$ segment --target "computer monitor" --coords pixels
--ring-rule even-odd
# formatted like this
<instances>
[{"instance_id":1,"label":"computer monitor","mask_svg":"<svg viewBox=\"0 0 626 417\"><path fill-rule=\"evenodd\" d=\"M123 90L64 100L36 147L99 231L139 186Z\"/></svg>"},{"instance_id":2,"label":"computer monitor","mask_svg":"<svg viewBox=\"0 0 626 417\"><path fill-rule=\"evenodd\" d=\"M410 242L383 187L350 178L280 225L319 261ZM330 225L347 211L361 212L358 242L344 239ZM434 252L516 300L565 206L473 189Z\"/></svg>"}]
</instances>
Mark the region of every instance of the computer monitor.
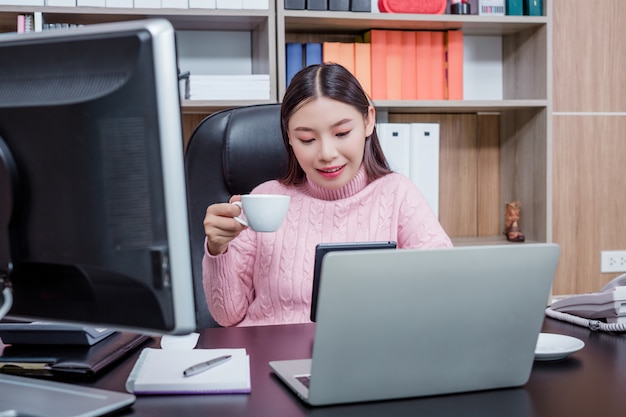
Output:
<instances>
[{"instance_id":1,"label":"computer monitor","mask_svg":"<svg viewBox=\"0 0 626 417\"><path fill-rule=\"evenodd\" d=\"M13 304L6 317L92 325L151 334L187 334L197 329L192 275L175 39L174 27L164 18L128 22L90 25L83 27L29 34L3 34L0 38L0 279L10 283Z\"/></svg>"}]
</instances>

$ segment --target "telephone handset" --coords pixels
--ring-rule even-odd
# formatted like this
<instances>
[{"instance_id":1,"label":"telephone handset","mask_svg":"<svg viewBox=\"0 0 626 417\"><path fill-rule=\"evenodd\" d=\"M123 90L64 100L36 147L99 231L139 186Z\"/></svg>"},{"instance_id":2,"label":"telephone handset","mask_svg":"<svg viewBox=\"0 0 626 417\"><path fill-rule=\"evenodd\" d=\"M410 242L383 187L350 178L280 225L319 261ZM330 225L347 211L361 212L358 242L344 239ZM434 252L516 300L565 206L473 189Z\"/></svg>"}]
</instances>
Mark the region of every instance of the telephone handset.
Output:
<instances>
[{"instance_id":1,"label":"telephone handset","mask_svg":"<svg viewBox=\"0 0 626 417\"><path fill-rule=\"evenodd\" d=\"M626 274L622 274L605 285L599 292L575 295L553 302L547 312L550 316L573 322L575 321L571 317L567 319L556 313L563 313L585 319L586 326L593 327L608 327L603 330L622 331L626 331ZM600 326L605 323L619 325L617 326Z\"/></svg>"},{"instance_id":2,"label":"telephone handset","mask_svg":"<svg viewBox=\"0 0 626 417\"><path fill-rule=\"evenodd\" d=\"M605 285L600 291L600 292L604 292L616 287L621 286L626 286L626 273L623 274L615 278Z\"/></svg>"}]
</instances>

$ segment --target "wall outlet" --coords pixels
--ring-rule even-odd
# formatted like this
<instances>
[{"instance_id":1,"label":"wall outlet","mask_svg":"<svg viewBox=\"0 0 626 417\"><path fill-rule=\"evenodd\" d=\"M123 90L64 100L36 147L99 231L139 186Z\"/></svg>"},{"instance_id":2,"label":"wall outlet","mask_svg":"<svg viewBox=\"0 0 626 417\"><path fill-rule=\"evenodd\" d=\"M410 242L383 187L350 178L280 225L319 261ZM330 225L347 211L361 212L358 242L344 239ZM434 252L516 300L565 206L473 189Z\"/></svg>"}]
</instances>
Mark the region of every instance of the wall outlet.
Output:
<instances>
[{"instance_id":1,"label":"wall outlet","mask_svg":"<svg viewBox=\"0 0 626 417\"><path fill-rule=\"evenodd\" d=\"M601 273L626 272L626 251L601 251Z\"/></svg>"}]
</instances>

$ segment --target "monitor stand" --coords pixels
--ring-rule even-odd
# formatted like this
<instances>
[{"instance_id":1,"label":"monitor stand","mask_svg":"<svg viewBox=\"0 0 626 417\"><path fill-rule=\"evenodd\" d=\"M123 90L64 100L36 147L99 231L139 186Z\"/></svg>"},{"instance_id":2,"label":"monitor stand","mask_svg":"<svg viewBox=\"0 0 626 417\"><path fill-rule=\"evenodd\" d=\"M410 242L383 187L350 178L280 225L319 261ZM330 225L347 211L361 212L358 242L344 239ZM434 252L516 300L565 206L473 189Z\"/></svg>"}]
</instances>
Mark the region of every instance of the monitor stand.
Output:
<instances>
[{"instance_id":1,"label":"monitor stand","mask_svg":"<svg viewBox=\"0 0 626 417\"><path fill-rule=\"evenodd\" d=\"M131 394L51 381L11 375L0 374L0 417L94 417L101 416L132 405L137 397ZM10 308L12 301L12 295L8 286L3 289L0 285L2 292L0 298L0 320Z\"/></svg>"}]
</instances>

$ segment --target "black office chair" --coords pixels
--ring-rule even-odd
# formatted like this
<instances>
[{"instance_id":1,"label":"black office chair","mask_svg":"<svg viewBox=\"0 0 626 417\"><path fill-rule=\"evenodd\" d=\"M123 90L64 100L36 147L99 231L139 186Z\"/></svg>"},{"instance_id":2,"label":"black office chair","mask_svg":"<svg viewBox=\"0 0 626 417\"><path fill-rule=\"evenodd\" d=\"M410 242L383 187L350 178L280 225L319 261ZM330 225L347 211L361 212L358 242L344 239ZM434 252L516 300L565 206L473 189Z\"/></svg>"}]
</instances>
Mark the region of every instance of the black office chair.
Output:
<instances>
[{"instance_id":1,"label":"black office chair","mask_svg":"<svg viewBox=\"0 0 626 417\"><path fill-rule=\"evenodd\" d=\"M185 157L192 261L198 323L199 328L219 326L209 313L203 290L201 264L204 251L204 236L203 221L207 207L211 204L219 202L228 202L232 195L249 193L253 188L262 182L284 176L287 166L287 155L284 147L280 126L280 104L269 104L236 108L217 112L204 119L196 128L191 137L186 150Z\"/></svg>"}]
</instances>

